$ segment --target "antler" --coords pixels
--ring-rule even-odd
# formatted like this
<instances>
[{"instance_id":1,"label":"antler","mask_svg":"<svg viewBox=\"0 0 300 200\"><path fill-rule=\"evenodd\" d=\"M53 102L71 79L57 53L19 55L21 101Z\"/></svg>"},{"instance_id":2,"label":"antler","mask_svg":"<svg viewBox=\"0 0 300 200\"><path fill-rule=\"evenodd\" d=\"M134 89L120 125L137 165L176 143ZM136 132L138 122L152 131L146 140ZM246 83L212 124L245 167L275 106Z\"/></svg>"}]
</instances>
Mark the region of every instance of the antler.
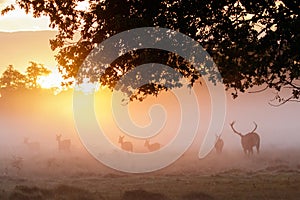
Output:
<instances>
[{"instance_id":1,"label":"antler","mask_svg":"<svg viewBox=\"0 0 300 200\"><path fill-rule=\"evenodd\" d=\"M234 120L231 124L230 122L230 125L232 129L234 132L235 133L241 136L242 136L242 134L234 129L233 124L234 126L235 122Z\"/></svg>"},{"instance_id":2,"label":"antler","mask_svg":"<svg viewBox=\"0 0 300 200\"><path fill-rule=\"evenodd\" d=\"M257 125L253 120L254 125L255 123L255 127L252 132L251 130L251 134L252 133L257 129Z\"/></svg>"}]
</instances>

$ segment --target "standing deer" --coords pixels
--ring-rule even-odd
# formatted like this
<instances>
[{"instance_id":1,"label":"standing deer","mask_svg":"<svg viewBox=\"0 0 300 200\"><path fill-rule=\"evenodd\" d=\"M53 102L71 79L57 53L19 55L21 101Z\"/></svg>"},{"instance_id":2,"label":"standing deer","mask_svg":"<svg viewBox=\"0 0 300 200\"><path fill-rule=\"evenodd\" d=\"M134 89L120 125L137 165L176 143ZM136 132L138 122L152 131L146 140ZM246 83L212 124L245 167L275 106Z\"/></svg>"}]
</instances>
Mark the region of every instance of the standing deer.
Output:
<instances>
[{"instance_id":1,"label":"standing deer","mask_svg":"<svg viewBox=\"0 0 300 200\"><path fill-rule=\"evenodd\" d=\"M131 142L127 141L124 142L124 140L123 142L124 136L119 136L119 142L121 145L121 147L123 150L133 152L133 146Z\"/></svg>"},{"instance_id":2,"label":"standing deer","mask_svg":"<svg viewBox=\"0 0 300 200\"><path fill-rule=\"evenodd\" d=\"M253 132L257 129L257 125L254 121L253 123L255 124L255 128L250 132L244 135L234 129L233 125L235 124L234 120L230 125L233 131L241 137L241 143L245 154L248 155L253 154L253 147L255 146L257 150L257 153L259 153L260 141L260 136L255 132Z\"/></svg>"},{"instance_id":3,"label":"standing deer","mask_svg":"<svg viewBox=\"0 0 300 200\"><path fill-rule=\"evenodd\" d=\"M29 138L24 138L24 144L26 144L29 150L32 151L38 152L40 149L40 143L38 142L29 142Z\"/></svg>"},{"instance_id":4,"label":"standing deer","mask_svg":"<svg viewBox=\"0 0 300 200\"><path fill-rule=\"evenodd\" d=\"M150 152L159 150L161 145L158 143L156 143L150 144L150 141L148 140L146 140L144 146L147 147Z\"/></svg>"},{"instance_id":5,"label":"standing deer","mask_svg":"<svg viewBox=\"0 0 300 200\"><path fill-rule=\"evenodd\" d=\"M221 136L222 135L217 136L216 134L216 141L214 147L216 150L216 151L218 154L222 153L222 150L224 145L224 141L220 138Z\"/></svg>"},{"instance_id":6,"label":"standing deer","mask_svg":"<svg viewBox=\"0 0 300 200\"><path fill-rule=\"evenodd\" d=\"M59 151L70 151L71 141L70 139L61 140L61 136L63 135L59 134L61 135L56 135L56 139L58 143L58 147Z\"/></svg>"},{"instance_id":7,"label":"standing deer","mask_svg":"<svg viewBox=\"0 0 300 200\"><path fill-rule=\"evenodd\" d=\"M11 166L16 169L18 173L19 173L22 168L23 164L23 160L24 160L22 157L18 156L12 155Z\"/></svg>"}]
</instances>

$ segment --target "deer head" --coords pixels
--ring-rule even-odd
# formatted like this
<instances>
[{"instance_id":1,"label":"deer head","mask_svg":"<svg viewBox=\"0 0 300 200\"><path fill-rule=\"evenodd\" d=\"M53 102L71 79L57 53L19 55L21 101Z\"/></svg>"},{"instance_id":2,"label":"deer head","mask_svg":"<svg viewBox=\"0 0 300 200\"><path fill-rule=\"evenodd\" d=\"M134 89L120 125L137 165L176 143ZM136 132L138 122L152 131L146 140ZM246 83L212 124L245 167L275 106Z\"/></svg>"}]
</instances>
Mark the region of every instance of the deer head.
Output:
<instances>
[{"instance_id":1,"label":"deer head","mask_svg":"<svg viewBox=\"0 0 300 200\"><path fill-rule=\"evenodd\" d=\"M149 140L147 139L144 144L145 147L149 146Z\"/></svg>"},{"instance_id":2,"label":"deer head","mask_svg":"<svg viewBox=\"0 0 300 200\"><path fill-rule=\"evenodd\" d=\"M235 122L234 120L231 124L230 122L230 125L232 129L234 132L235 133L241 136L244 136L242 134L235 129L234 129L233 125L234 127ZM253 133L257 128L257 124L254 122L253 122L255 126L254 129L249 133Z\"/></svg>"},{"instance_id":3,"label":"deer head","mask_svg":"<svg viewBox=\"0 0 300 200\"><path fill-rule=\"evenodd\" d=\"M119 136L119 143L123 143L124 136Z\"/></svg>"},{"instance_id":4,"label":"deer head","mask_svg":"<svg viewBox=\"0 0 300 200\"><path fill-rule=\"evenodd\" d=\"M56 140L59 141L60 141L62 135L60 134L58 135L56 135Z\"/></svg>"}]
</instances>

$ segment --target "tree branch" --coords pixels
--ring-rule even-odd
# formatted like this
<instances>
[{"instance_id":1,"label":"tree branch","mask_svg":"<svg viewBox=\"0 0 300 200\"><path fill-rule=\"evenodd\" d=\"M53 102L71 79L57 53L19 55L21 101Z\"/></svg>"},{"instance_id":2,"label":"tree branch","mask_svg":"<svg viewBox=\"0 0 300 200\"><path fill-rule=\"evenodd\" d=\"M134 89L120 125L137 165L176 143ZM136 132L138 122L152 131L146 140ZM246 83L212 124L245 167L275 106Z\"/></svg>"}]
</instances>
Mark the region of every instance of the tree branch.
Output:
<instances>
[{"instance_id":1,"label":"tree branch","mask_svg":"<svg viewBox=\"0 0 300 200\"><path fill-rule=\"evenodd\" d=\"M268 104L274 107L278 107L290 101L295 101L291 99L293 99L293 96L290 96L290 97L282 101L281 103L277 104L273 104L269 102ZM277 98L276 96L273 100L277 99Z\"/></svg>"},{"instance_id":2,"label":"tree branch","mask_svg":"<svg viewBox=\"0 0 300 200\"><path fill-rule=\"evenodd\" d=\"M254 91L250 91L247 93L259 93L264 91L269 88L268 87L267 85L265 88L258 90Z\"/></svg>"}]
</instances>

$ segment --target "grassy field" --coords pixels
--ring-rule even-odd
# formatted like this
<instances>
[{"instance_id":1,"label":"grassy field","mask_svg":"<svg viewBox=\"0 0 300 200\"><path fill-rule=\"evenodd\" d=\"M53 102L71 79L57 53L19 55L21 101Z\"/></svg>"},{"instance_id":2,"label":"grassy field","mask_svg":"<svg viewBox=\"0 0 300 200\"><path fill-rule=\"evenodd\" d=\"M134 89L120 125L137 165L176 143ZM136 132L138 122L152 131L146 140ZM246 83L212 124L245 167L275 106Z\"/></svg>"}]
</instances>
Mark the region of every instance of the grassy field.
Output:
<instances>
[{"instance_id":1,"label":"grassy field","mask_svg":"<svg viewBox=\"0 0 300 200\"><path fill-rule=\"evenodd\" d=\"M96 161L85 154L68 155L45 158L45 156L37 155L33 157L25 157L20 170L10 167L6 168L10 163L10 159L2 159L2 165L4 168L0 181L0 199L26 200L49 199L55 199L59 200L70 199L81 199L132 200L141 199L145 200L152 199L188 200L231 199L299 199L300 195L300 163L297 156L299 151L287 151L281 155L275 154L265 153L248 158L239 153L225 153L221 155L212 154L204 160L198 160L191 156L185 156L171 166L162 170L156 172L145 174L128 174L115 171L100 164Z\"/></svg>"}]
</instances>

